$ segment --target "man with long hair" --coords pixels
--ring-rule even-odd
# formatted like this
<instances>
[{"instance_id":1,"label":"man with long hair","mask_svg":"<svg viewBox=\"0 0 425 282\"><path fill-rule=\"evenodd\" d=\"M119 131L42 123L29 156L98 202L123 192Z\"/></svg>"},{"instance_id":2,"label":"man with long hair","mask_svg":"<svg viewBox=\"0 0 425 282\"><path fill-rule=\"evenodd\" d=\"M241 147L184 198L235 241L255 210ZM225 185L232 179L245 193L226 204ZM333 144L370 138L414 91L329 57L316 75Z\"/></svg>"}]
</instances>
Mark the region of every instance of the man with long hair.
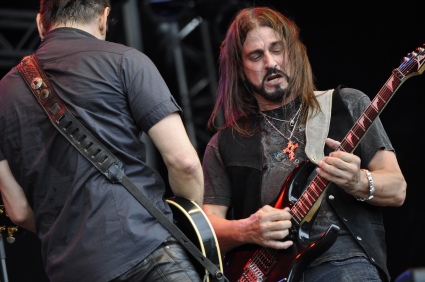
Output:
<instances>
[{"instance_id":1,"label":"man with long hair","mask_svg":"<svg viewBox=\"0 0 425 282\"><path fill-rule=\"evenodd\" d=\"M385 237L381 207L403 205L406 193L406 184L391 143L379 119L375 120L361 142L352 152L339 149L340 143L370 102L368 96L358 90L341 86L324 91L316 90L311 67L305 47L299 37L299 30L296 24L279 12L266 7L244 8L234 18L221 45L219 68L220 73L216 104L208 124L218 131L209 142L203 160L205 187L203 208L213 225L224 256L225 275L231 280L250 281L283 281L288 278L304 281L390 281L386 261Z\"/></svg>"}]
</instances>

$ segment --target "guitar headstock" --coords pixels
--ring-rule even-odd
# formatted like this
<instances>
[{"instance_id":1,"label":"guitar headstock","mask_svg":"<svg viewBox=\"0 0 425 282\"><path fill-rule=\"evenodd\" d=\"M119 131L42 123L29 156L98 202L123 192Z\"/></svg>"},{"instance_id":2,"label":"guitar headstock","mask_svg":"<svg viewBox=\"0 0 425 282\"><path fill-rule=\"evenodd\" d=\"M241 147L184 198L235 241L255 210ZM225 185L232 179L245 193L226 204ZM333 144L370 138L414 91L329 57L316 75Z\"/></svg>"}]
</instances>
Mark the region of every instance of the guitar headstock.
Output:
<instances>
[{"instance_id":1,"label":"guitar headstock","mask_svg":"<svg viewBox=\"0 0 425 282\"><path fill-rule=\"evenodd\" d=\"M397 70L400 73L406 78L413 76L422 74L424 72L425 68L425 44L421 45L423 46L417 48L416 50L409 53L403 59L401 64Z\"/></svg>"}]
</instances>

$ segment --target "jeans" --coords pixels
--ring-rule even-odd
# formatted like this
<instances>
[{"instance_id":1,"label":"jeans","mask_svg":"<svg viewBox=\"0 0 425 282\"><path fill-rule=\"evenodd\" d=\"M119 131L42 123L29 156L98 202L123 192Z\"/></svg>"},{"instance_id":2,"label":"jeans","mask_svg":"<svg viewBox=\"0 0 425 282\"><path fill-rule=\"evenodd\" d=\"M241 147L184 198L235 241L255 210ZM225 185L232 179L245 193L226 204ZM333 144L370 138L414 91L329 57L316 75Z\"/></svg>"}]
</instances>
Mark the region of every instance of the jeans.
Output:
<instances>
[{"instance_id":1,"label":"jeans","mask_svg":"<svg viewBox=\"0 0 425 282\"><path fill-rule=\"evenodd\" d=\"M355 257L339 261L332 261L326 262L314 267L305 269L300 282L348 282L373 281L378 282L382 281L376 267L370 263L368 259L364 257Z\"/></svg>"},{"instance_id":2,"label":"jeans","mask_svg":"<svg viewBox=\"0 0 425 282\"><path fill-rule=\"evenodd\" d=\"M112 280L111 282L139 282L143 281L150 282L167 282L171 281L176 282L200 282L201 278L192 263L190 255L182 245L173 237L168 237L167 240L163 243L143 261L124 274Z\"/></svg>"}]
</instances>

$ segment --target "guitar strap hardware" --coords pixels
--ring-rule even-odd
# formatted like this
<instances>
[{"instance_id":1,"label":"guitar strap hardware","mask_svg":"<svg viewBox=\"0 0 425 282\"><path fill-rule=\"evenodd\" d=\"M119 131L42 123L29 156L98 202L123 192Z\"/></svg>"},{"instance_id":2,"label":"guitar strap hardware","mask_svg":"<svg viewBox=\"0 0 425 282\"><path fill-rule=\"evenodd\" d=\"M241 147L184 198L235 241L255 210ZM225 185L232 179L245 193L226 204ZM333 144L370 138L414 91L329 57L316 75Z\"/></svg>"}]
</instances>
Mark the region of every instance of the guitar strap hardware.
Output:
<instances>
[{"instance_id":1,"label":"guitar strap hardware","mask_svg":"<svg viewBox=\"0 0 425 282\"><path fill-rule=\"evenodd\" d=\"M65 104L56 93L34 54L23 58L17 67L21 75L33 94L48 116L52 123L67 140L88 160L103 174L113 183L121 183L134 197L139 202L174 236L208 272L212 277L213 281L225 281L227 280L221 270L205 256L200 251L175 224L168 219L150 200L144 193L140 191L132 181L124 174L123 163L119 160L99 141L70 113Z\"/></svg>"}]
</instances>

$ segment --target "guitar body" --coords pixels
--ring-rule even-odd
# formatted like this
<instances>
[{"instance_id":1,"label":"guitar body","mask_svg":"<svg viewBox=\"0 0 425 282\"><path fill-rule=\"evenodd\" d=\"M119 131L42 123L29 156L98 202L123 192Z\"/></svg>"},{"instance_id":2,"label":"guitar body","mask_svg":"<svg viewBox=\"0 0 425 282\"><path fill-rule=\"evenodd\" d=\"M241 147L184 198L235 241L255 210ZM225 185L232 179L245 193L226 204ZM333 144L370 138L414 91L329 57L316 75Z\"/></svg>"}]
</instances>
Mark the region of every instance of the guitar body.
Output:
<instances>
[{"instance_id":1,"label":"guitar body","mask_svg":"<svg viewBox=\"0 0 425 282\"><path fill-rule=\"evenodd\" d=\"M167 201L173 212L174 223L179 227L188 238L200 251L206 257L220 269L220 271L223 271L221 255L217 239L214 231L207 217L200 207L194 202L181 197L168 198ZM193 257L192 261L202 280L207 273L205 268ZM206 281L210 282L210 276L206 276L208 277Z\"/></svg>"},{"instance_id":2,"label":"guitar body","mask_svg":"<svg viewBox=\"0 0 425 282\"><path fill-rule=\"evenodd\" d=\"M327 231L319 240L312 244L308 245L304 245L295 240L293 246L285 250L276 250L268 248L263 248L256 245L244 245L233 250L225 255L223 259L224 271L225 276L231 281L271 281L269 282L281 281L294 282L299 281L304 270L311 262L331 247L337 238L339 233L339 227L335 225L331 225Z\"/></svg>"},{"instance_id":3,"label":"guitar body","mask_svg":"<svg viewBox=\"0 0 425 282\"><path fill-rule=\"evenodd\" d=\"M223 259L224 271L225 276L231 281L285 281L291 271L292 267L292 261L298 253L298 246L295 245L286 250L281 250L277 251L272 249L264 248L252 244L248 244L237 248L226 254ZM285 261L290 261L291 263L282 263Z\"/></svg>"},{"instance_id":4,"label":"guitar body","mask_svg":"<svg viewBox=\"0 0 425 282\"><path fill-rule=\"evenodd\" d=\"M277 250L263 247L251 244L247 244L234 249L225 255L223 260L225 276L231 281L283 281L294 282L299 280L304 269L314 260L330 248L337 238L339 231L339 227L335 225L331 225L325 233L315 242L311 244L308 240L309 236L310 222L305 221L297 228L295 223L288 238L294 242L293 246L285 250ZM274 206L276 208L292 207L302 193L305 187L305 182L316 166L310 162L305 162L296 167L288 178L284 185Z\"/></svg>"}]
</instances>

